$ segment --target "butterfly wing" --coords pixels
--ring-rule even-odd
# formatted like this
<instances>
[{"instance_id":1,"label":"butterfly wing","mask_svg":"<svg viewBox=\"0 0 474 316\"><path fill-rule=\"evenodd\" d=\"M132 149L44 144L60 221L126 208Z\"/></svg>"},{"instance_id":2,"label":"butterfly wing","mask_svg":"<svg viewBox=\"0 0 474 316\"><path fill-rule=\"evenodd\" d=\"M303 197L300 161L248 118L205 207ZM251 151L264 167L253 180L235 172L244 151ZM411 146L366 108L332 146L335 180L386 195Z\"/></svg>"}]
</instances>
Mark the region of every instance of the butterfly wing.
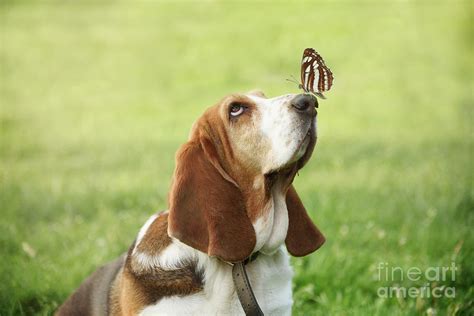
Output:
<instances>
[{"instance_id":1,"label":"butterfly wing","mask_svg":"<svg viewBox=\"0 0 474 316\"><path fill-rule=\"evenodd\" d=\"M331 71L325 64L322 58L313 48L308 48L304 50L301 66L301 86L305 92L311 92L323 98L324 98L322 92L328 91L332 87L333 79L333 75Z\"/></svg>"},{"instance_id":2,"label":"butterfly wing","mask_svg":"<svg viewBox=\"0 0 474 316\"><path fill-rule=\"evenodd\" d=\"M315 51L314 59L315 57L315 67L317 67L317 71L319 72L319 79L317 83L317 88L319 92L324 92L330 90L333 80L333 75L330 69L326 66L324 61L321 56L317 53Z\"/></svg>"},{"instance_id":3,"label":"butterfly wing","mask_svg":"<svg viewBox=\"0 0 474 316\"><path fill-rule=\"evenodd\" d=\"M315 80L314 79L314 70L312 66L312 65L314 58L314 54L313 56L314 49L310 48L306 48L303 54L301 65L301 88L306 92L310 92L310 82Z\"/></svg>"}]
</instances>

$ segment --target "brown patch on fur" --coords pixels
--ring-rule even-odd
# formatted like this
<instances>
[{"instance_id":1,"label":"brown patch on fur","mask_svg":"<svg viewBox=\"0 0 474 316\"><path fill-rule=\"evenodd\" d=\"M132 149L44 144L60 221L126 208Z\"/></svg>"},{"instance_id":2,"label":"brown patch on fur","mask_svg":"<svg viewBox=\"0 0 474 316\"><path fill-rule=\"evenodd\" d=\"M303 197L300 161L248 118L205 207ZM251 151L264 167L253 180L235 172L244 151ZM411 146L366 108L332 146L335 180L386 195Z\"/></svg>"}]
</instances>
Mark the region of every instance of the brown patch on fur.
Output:
<instances>
[{"instance_id":1,"label":"brown patch on fur","mask_svg":"<svg viewBox=\"0 0 474 316\"><path fill-rule=\"evenodd\" d=\"M119 272L116 278L112 283L110 288L109 297L109 306L108 311L110 316L121 315L125 315L122 311L121 304L122 279L123 273L123 267Z\"/></svg>"},{"instance_id":2,"label":"brown patch on fur","mask_svg":"<svg viewBox=\"0 0 474 316\"><path fill-rule=\"evenodd\" d=\"M132 263L133 259L132 253L134 245L130 248L121 274L114 282L110 295L110 307L111 315L137 315L141 310L150 305L155 304L161 299L168 296L179 295L188 295L199 292L203 289L203 275L197 271L195 262L190 262L178 269L172 270L166 270L156 267L150 270L138 270L134 269Z\"/></svg>"},{"instance_id":3,"label":"brown patch on fur","mask_svg":"<svg viewBox=\"0 0 474 316\"><path fill-rule=\"evenodd\" d=\"M147 230L140 242L136 247L136 251L150 255L157 255L168 246L172 242L171 238L167 235L168 221L168 213L162 212L164 213L160 213L150 225Z\"/></svg>"},{"instance_id":4,"label":"brown patch on fur","mask_svg":"<svg viewBox=\"0 0 474 316\"><path fill-rule=\"evenodd\" d=\"M258 188L254 188L253 185L249 184L245 186L244 195L246 198L246 206L248 211L248 215L252 223L255 223L257 219L261 217L265 211L268 211L267 207L266 207L271 197L271 190L276 178L272 173L272 175L258 176L260 178L256 181L261 181L262 185Z\"/></svg>"}]
</instances>

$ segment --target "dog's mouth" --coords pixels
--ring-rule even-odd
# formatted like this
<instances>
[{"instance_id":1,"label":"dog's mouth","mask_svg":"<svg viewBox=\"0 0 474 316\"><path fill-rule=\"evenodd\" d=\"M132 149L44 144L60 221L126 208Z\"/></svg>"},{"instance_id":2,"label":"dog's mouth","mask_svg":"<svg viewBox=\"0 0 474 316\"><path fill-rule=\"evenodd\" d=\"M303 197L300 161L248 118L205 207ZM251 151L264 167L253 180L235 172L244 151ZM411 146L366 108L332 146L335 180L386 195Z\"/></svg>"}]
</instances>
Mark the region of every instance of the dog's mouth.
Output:
<instances>
[{"instance_id":1,"label":"dog's mouth","mask_svg":"<svg viewBox=\"0 0 474 316\"><path fill-rule=\"evenodd\" d=\"M270 170L267 174L278 173L285 170L294 168L295 164L296 164L299 170L309 159L312 153L316 139L316 135L314 122L312 121L308 128L306 133L299 142L294 153L291 158L288 162L278 168Z\"/></svg>"},{"instance_id":2,"label":"dog's mouth","mask_svg":"<svg viewBox=\"0 0 474 316\"><path fill-rule=\"evenodd\" d=\"M291 161L299 160L301 158L305 155L308 149L308 147L312 140L316 135L314 122L312 121L305 135L297 147L297 149Z\"/></svg>"},{"instance_id":3,"label":"dog's mouth","mask_svg":"<svg viewBox=\"0 0 474 316\"><path fill-rule=\"evenodd\" d=\"M289 162L279 168L272 170L264 175L270 185L276 181L277 179L282 177L289 180L287 184L291 183L294 177L297 172L309 159L312 153L314 147L315 141L315 133L314 128L312 123L307 132L303 138L300 142L293 156Z\"/></svg>"},{"instance_id":4,"label":"dog's mouth","mask_svg":"<svg viewBox=\"0 0 474 316\"><path fill-rule=\"evenodd\" d=\"M313 118L313 120L310 125L310 126L297 151L298 159L297 163L298 167L298 169L300 169L307 163L311 156L313 152L316 142L317 138L316 131L316 125L314 121L317 118Z\"/></svg>"},{"instance_id":5,"label":"dog's mouth","mask_svg":"<svg viewBox=\"0 0 474 316\"><path fill-rule=\"evenodd\" d=\"M302 157L303 157L307 149L308 145L310 141L311 136L311 132L309 129L308 131L303 138L297 147L297 149L294 154L290 162L294 162L298 160Z\"/></svg>"}]
</instances>

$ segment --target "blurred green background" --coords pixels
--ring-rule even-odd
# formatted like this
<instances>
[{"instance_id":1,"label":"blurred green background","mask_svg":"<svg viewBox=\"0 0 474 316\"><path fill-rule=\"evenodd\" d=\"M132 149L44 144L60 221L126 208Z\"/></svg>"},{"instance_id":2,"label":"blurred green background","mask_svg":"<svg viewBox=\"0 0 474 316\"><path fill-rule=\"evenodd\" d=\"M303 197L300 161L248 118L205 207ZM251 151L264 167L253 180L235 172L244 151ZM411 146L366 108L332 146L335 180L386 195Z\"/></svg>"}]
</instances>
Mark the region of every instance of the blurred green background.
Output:
<instances>
[{"instance_id":1,"label":"blurred green background","mask_svg":"<svg viewBox=\"0 0 474 316\"><path fill-rule=\"evenodd\" d=\"M320 52L335 75L335 85L319 108L319 138L314 157L296 180L296 187L313 218L328 239L324 247L313 255L294 259L294 315L446 315L473 313L474 277L473 129L473 9L471 1L405 1L277 2L125 2L101 1L97 2L53 1L1 1L1 75L0 80L1 124L0 315L51 314L82 280L97 267L125 251L148 216L167 207L167 196L177 148L185 141L191 124L205 109L227 94L260 88L269 96L298 92L296 86L284 80L298 73L303 48L313 47ZM422 286L427 282L402 280L378 281L376 268L380 262L405 268L449 266L453 260L458 267L456 280L432 285L455 286L456 298L380 298L376 290L384 285Z\"/></svg>"}]
</instances>

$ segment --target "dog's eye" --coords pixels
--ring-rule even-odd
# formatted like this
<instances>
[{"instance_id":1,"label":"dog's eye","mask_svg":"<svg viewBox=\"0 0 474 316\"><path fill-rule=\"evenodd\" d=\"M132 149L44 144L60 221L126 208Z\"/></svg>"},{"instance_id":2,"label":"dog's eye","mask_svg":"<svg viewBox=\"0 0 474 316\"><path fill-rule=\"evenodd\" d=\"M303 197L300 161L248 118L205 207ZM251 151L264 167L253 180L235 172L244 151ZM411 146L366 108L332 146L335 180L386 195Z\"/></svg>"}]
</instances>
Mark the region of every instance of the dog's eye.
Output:
<instances>
[{"instance_id":1,"label":"dog's eye","mask_svg":"<svg viewBox=\"0 0 474 316\"><path fill-rule=\"evenodd\" d=\"M230 107L230 112L229 112L232 117L236 117L240 115L244 112L245 108L242 104L237 103L233 103Z\"/></svg>"}]
</instances>

